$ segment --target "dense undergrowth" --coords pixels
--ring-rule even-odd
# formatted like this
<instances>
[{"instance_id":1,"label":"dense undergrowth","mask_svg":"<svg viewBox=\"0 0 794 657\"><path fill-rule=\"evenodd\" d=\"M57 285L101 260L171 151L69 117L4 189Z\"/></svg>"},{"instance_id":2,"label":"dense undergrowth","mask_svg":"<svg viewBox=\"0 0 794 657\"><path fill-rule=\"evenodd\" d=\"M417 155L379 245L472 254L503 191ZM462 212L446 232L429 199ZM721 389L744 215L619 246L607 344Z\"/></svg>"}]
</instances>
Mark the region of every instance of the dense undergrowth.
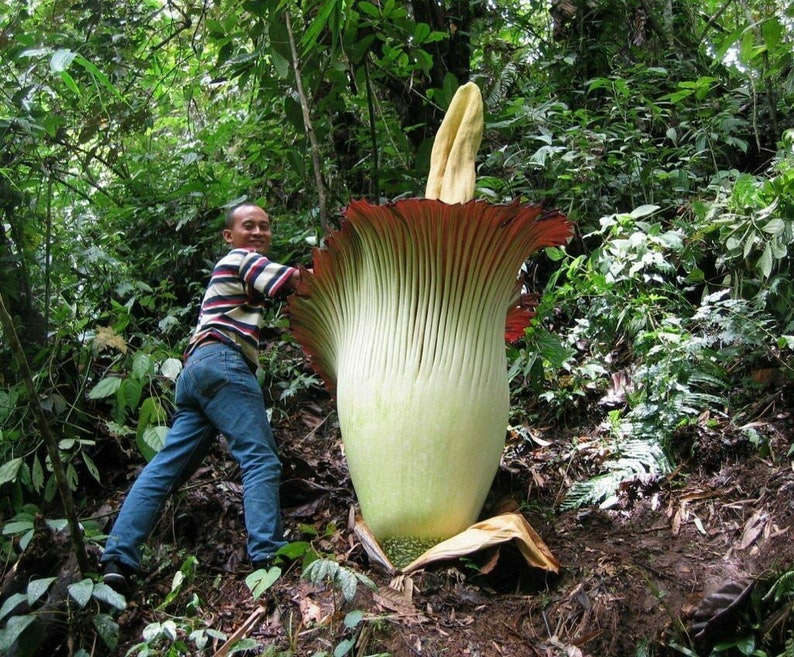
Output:
<instances>
[{"instance_id":1,"label":"dense undergrowth","mask_svg":"<svg viewBox=\"0 0 794 657\"><path fill-rule=\"evenodd\" d=\"M274 260L311 264L311 249L339 219L336 209L358 195L387 200L418 194L426 169L428 148L399 94L422 82L421 105L441 110L459 81L447 70L438 73L439 46L451 37L392 1L381 7L366 2L344 15L337 2L320 3L319 19L308 10L298 35L304 80L318 90L304 113L289 57L284 6L177 3L167 12L156 1L97 13L88 2L69 14L56 3L12 3L0 26L2 110L0 172L0 293L16 324L44 416L55 436L69 491L78 499L105 482L94 455L107 443L143 461L159 447L167 430L180 359L210 267L219 253L220 209L244 197L265 202L275 218ZM550 249L525 265L525 290L539 296L536 319L522 340L507 346L512 397L511 430L526 433L537 423L574 427L586 420L599 428L600 441L569 447L593 452L593 471L569 485L558 507L611 506L625 482L654 480L676 470L683 435L693 426L730 425L762 454L767 439L753 422L770 388L790 384L793 368L794 137L791 8L776 2L677 3L671 16L643 12L641 3L553 3L556 12L509 3L501 13L484 9L470 24L467 74L484 89L487 131L478 166L477 196L501 203L518 197L559 207L576 223L576 235L565 248ZM5 339L0 346L0 555L8 573L43 521L63 527L63 504L40 422L23 379L26 370ZM298 399L324 392L289 334L288 321L279 306L272 308L260 379L275 417L290 417ZM139 654L186 654L207 644L207 634L187 632L189 608L147 633ZM96 605L119 603L89 574L68 592L79 608L67 623L89 615L98 634L113 643L113 613L95 613ZM14 611L22 601L35 611L55 579L36 579L0 607L3 643L23 634L33 614ZM321 559L308 576L329 579L346 598L362 579ZM792 597L791 563L765 593L785 609ZM102 549L102 530L85 521L88 546ZM251 584L260 593L279 575L271 572ZM192 565L188 557L175 588L190 580ZM167 37L154 44L151 25ZM352 631L362 619L354 614L346 622ZM350 651L343 639L332 654Z\"/></svg>"}]
</instances>

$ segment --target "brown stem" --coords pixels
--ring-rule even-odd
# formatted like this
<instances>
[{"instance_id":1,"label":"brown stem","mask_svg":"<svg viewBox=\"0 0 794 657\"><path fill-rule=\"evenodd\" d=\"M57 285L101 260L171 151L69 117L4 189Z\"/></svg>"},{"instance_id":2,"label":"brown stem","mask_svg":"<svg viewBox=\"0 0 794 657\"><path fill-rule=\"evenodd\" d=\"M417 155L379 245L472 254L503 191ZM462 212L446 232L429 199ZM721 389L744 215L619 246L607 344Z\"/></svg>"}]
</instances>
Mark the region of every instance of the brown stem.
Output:
<instances>
[{"instance_id":1,"label":"brown stem","mask_svg":"<svg viewBox=\"0 0 794 657\"><path fill-rule=\"evenodd\" d=\"M35 414L39 429L44 439L51 462L70 532L71 541L81 573L86 573L90 568L81 530L75 513L73 500L55 438L50 427L40 401L27 360L20 342L11 317L7 310L2 293L0 293L0 324L22 375L23 382L27 391L31 406Z\"/></svg>"},{"instance_id":2,"label":"brown stem","mask_svg":"<svg viewBox=\"0 0 794 657\"><path fill-rule=\"evenodd\" d=\"M326 197L322 173L320 149L316 137L310 115L308 102L304 92L300 72L298 55L289 11L285 11L285 23L289 39L293 68L295 76L297 91L300 99L305 129L310 143L315 180L317 187L320 223L324 231L328 229L327 220Z\"/></svg>"}]
</instances>

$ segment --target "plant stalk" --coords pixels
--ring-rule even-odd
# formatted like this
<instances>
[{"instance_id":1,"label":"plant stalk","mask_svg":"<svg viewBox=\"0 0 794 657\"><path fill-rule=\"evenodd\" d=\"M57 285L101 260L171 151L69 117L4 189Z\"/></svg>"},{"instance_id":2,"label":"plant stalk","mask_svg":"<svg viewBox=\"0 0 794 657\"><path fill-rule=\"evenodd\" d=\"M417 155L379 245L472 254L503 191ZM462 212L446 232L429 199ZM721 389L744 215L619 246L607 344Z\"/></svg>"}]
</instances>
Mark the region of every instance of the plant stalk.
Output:
<instances>
[{"instance_id":1,"label":"plant stalk","mask_svg":"<svg viewBox=\"0 0 794 657\"><path fill-rule=\"evenodd\" d=\"M308 101L304 92L300 71L298 54L291 22L291 16L289 11L284 11L285 23L288 35L297 91L300 99L305 129L310 143L313 167L318 196L319 216L322 228L327 231L328 227L327 220L327 206L325 189L323 180L319 145L317 141L310 115Z\"/></svg>"},{"instance_id":2,"label":"plant stalk","mask_svg":"<svg viewBox=\"0 0 794 657\"><path fill-rule=\"evenodd\" d=\"M72 546L75 553L81 574L88 572L90 568L81 530L74 508L74 503L60 456L56 441L41 404L28 362L19 339L11 317L6 308L4 297L0 292L0 323L14 357L21 372L23 381L41 433L44 439L50 459L69 528Z\"/></svg>"}]
</instances>

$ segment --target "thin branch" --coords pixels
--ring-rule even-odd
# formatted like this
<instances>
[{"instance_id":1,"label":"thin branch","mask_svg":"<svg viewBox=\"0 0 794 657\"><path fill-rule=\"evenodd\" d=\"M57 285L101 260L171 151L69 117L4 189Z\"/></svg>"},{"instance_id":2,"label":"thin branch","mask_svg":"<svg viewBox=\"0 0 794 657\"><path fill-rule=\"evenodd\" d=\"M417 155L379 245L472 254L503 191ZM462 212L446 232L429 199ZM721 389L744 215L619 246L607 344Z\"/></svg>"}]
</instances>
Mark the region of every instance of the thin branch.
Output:
<instances>
[{"instance_id":1,"label":"thin branch","mask_svg":"<svg viewBox=\"0 0 794 657\"><path fill-rule=\"evenodd\" d=\"M375 183L373 193L376 202L379 202L380 195L379 155L375 113L373 99L373 93L369 71L369 62L367 57L365 57L363 63L365 73L366 87L367 103L369 119L370 137L372 145L373 163L373 172L372 177Z\"/></svg>"},{"instance_id":2,"label":"thin branch","mask_svg":"<svg viewBox=\"0 0 794 657\"><path fill-rule=\"evenodd\" d=\"M724 31L718 23L717 23L728 7L734 0L726 0L722 6L714 15L710 17L706 25L703 30L698 42L702 43L705 39L710 29L715 26L718 30Z\"/></svg>"},{"instance_id":3,"label":"thin branch","mask_svg":"<svg viewBox=\"0 0 794 657\"><path fill-rule=\"evenodd\" d=\"M296 85L301 104L305 129L310 143L315 180L317 187L320 223L324 230L328 229L327 219L326 196L322 172L320 151L312 123L307 99L304 92L299 66L297 49L291 23L291 18L289 10L284 12L292 59L292 63L296 81Z\"/></svg>"},{"instance_id":4,"label":"thin branch","mask_svg":"<svg viewBox=\"0 0 794 657\"><path fill-rule=\"evenodd\" d=\"M11 317L6 308L2 293L0 293L0 322L7 342L10 347L22 375L23 383L27 391L30 403L36 417L39 430L44 439L53 470L69 528L71 541L81 574L88 572L90 568L81 530L75 511L73 500L55 437L52 432L41 404L28 362L19 339Z\"/></svg>"},{"instance_id":5,"label":"thin branch","mask_svg":"<svg viewBox=\"0 0 794 657\"><path fill-rule=\"evenodd\" d=\"M768 49L764 49L762 53L762 79L764 86L765 93L764 98L766 102L773 133L776 135L780 134L777 121L776 101L775 94L770 77L768 74L770 66L769 55ZM749 7L746 0L740 0L740 4L744 10L749 26L760 43L764 43L764 37L758 24L755 20ZM760 139L756 128L756 134L757 146L760 152Z\"/></svg>"}]
</instances>

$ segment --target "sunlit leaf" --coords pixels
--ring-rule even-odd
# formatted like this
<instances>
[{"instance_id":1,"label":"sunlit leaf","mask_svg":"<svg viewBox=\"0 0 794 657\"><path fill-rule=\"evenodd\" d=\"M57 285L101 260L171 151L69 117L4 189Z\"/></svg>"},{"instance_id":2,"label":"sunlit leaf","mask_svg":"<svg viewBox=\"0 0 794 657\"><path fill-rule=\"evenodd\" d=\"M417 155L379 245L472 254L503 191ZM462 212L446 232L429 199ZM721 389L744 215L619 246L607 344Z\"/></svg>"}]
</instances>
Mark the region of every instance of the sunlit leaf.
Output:
<instances>
[{"instance_id":1,"label":"sunlit leaf","mask_svg":"<svg viewBox=\"0 0 794 657\"><path fill-rule=\"evenodd\" d=\"M108 376L100 381L89 393L88 397L93 400L106 398L115 394L119 389L122 383L123 379L115 376Z\"/></svg>"},{"instance_id":2,"label":"sunlit leaf","mask_svg":"<svg viewBox=\"0 0 794 657\"><path fill-rule=\"evenodd\" d=\"M76 53L70 50L64 49L58 49L53 54L50 60L50 70L54 73L61 73L66 71L74 60L76 56Z\"/></svg>"},{"instance_id":3,"label":"sunlit leaf","mask_svg":"<svg viewBox=\"0 0 794 657\"><path fill-rule=\"evenodd\" d=\"M16 478L24 459L20 457L15 457L0 465L0 485L5 483L14 481Z\"/></svg>"}]
</instances>

